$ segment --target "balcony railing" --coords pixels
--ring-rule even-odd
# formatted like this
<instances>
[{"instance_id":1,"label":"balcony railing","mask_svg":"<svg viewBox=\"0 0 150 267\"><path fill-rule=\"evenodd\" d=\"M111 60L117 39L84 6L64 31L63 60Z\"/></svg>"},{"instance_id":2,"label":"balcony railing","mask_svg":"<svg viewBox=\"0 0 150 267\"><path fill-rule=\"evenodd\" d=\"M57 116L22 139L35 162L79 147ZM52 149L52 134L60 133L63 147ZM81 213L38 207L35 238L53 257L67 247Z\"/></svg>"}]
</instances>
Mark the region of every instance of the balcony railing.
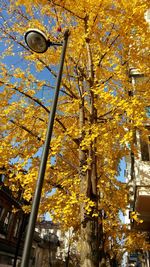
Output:
<instances>
[{"instance_id":1,"label":"balcony railing","mask_svg":"<svg viewBox=\"0 0 150 267\"><path fill-rule=\"evenodd\" d=\"M137 213L140 220L143 220L143 223L138 223L134 221L132 223L132 227L142 231L150 231L150 185L142 185L140 186L135 186L134 204L133 210Z\"/></svg>"}]
</instances>

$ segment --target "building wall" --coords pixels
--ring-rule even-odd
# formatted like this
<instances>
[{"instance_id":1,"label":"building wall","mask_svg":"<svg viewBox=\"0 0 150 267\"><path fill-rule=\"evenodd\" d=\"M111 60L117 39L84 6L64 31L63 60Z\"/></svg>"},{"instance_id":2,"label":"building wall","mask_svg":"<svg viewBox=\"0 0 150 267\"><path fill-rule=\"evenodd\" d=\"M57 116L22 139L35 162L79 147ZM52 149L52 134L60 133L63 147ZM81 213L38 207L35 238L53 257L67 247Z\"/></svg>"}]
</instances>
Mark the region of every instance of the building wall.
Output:
<instances>
[{"instance_id":1,"label":"building wall","mask_svg":"<svg viewBox=\"0 0 150 267\"><path fill-rule=\"evenodd\" d=\"M129 224L129 228L131 229L145 232L150 233L150 148L148 142L148 138L144 140L144 145L141 143L143 142L142 138L142 134L140 130L136 128L135 133L135 143L136 149L135 153L131 153L126 159L127 164L126 175L126 181L129 186L130 200L130 204L129 208L126 212L126 216L125 221ZM146 251L138 255L137 260L139 265L134 265L137 266L146 267L150 267L149 255L149 251ZM134 211L138 214L139 218L143 220L144 223L138 224L133 220L131 220L129 213ZM124 266L131 266L129 260L130 256L127 252L124 256ZM150 123L149 119L145 125L148 130Z\"/></svg>"},{"instance_id":2,"label":"building wall","mask_svg":"<svg viewBox=\"0 0 150 267\"><path fill-rule=\"evenodd\" d=\"M11 265L16 253L17 243L18 245L19 230L23 221L23 212L21 211L19 202L13 197L10 191L7 187L4 186L3 181L3 176L0 176L0 188L1 186L0 193L0 264ZM13 212L13 208L15 208L19 210L19 211L15 213ZM18 255L22 252L18 251Z\"/></svg>"},{"instance_id":3,"label":"building wall","mask_svg":"<svg viewBox=\"0 0 150 267\"><path fill-rule=\"evenodd\" d=\"M21 256L22 256L24 240L26 227L28 223L29 214L24 214L21 208L21 203L18 199L14 198L11 192L4 184L4 180L3 176L0 176L0 267L11 266L15 267L19 267L21 262ZM37 249L43 252L43 248L40 248L39 243L41 243L41 238L37 236L35 236L33 241L33 245L31 253L30 265L28 266L32 267L35 266L34 263L35 262L34 258L35 250ZM17 210L17 212L13 212L13 209ZM38 266L42 267L42 265Z\"/></svg>"},{"instance_id":4,"label":"building wall","mask_svg":"<svg viewBox=\"0 0 150 267\"><path fill-rule=\"evenodd\" d=\"M59 225L54 223L50 221L44 221L40 223L37 223L36 230L37 231L39 232L41 237L44 238L44 236L47 236L51 241L50 243L52 244L52 239L53 241L53 246L50 247L51 254L50 257L52 260L52 266L57 267L57 266L62 267L68 266L69 267L75 267L80 266L78 262L79 258L77 247L77 243L78 242L74 241L73 242L74 234L73 228L71 228L67 231L66 232L62 231ZM69 263L67 263L67 262L69 258Z\"/></svg>"}]
</instances>

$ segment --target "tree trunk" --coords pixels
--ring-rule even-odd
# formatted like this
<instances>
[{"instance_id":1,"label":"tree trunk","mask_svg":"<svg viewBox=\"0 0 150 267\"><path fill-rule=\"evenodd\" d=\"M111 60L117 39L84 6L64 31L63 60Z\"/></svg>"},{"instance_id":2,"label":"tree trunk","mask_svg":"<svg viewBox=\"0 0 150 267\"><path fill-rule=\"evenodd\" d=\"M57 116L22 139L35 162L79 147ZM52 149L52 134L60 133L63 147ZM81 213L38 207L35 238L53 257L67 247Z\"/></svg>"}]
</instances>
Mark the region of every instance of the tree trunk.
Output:
<instances>
[{"instance_id":1,"label":"tree trunk","mask_svg":"<svg viewBox=\"0 0 150 267\"><path fill-rule=\"evenodd\" d=\"M94 233L95 233L95 229L97 229L97 227L95 227L95 222L94 220L90 220L90 218L87 218L85 211L85 205L83 202L80 207L81 215L81 249L80 256L81 254L80 266L83 267L97 267L97 258L96 254L97 248L96 250L97 244L97 239ZM79 168L80 184L80 193L86 193L91 191L91 178L87 173L82 170L83 167L86 163L87 155L85 151L83 151L79 146L79 160L80 164ZM85 123L84 101L84 98L82 98L82 103L80 103L79 120L79 126L81 130L81 134L80 139L83 140L85 134L83 130ZM80 90L83 95L84 91L84 90L82 82L81 81L81 85Z\"/></svg>"},{"instance_id":2,"label":"tree trunk","mask_svg":"<svg viewBox=\"0 0 150 267\"><path fill-rule=\"evenodd\" d=\"M102 257L103 245L103 233L102 224L98 225L98 217L92 217L92 214L87 214L85 208L85 203L82 203L80 207L81 215L81 249L80 254L81 256L80 267L102 267L106 266L105 257ZM79 170L80 182L80 193L83 194L83 193L91 200L96 203L94 208L98 213L98 207L97 184L97 170L96 166L97 162L96 155L96 139L95 142L91 144L91 146L88 151L83 151L79 146L79 158L80 166ZM84 129L85 121L84 102L84 98L82 98L82 103L80 104L79 121L79 126L81 130L80 140L83 140L85 134L82 129ZM96 112L94 108L94 98L91 94L91 115L90 122L91 124L95 122L97 116ZM90 168L85 172L83 171L83 167L87 162L87 157L92 158ZM81 92L84 93L83 88L80 88Z\"/></svg>"},{"instance_id":3,"label":"tree trunk","mask_svg":"<svg viewBox=\"0 0 150 267\"><path fill-rule=\"evenodd\" d=\"M95 230L95 222L93 221L88 221L85 226L82 223L81 230L81 265L79 266L84 267L98 267L98 261L97 240L96 235L95 235L93 230Z\"/></svg>"},{"instance_id":4,"label":"tree trunk","mask_svg":"<svg viewBox=\"0 0 150 267\"><path fill-rule=\"evenodd\" d=\"M81 215L81 252L80 250L81 258L80 267L102 267L106 266L105 257L101 257L102 252L104 251L103 246L103 234L102 223L100 226L98 223L98 217L92 217L92 211L91 214L87 214L85 208L85 203L82 203L80 207ZM97 193L97 168L96 143L97 141L95 137L95 140L92 140L90 146L87 151L83 151L81 147L79 147L79 160L80 164L79 168L80 184L80 193L83 194L96 204L92 210L98 212L98 201L99 201ZM89 103L90 107L90 111L85 120L85 116L84 97L82 97L84 93L84 85L82 80L80 80L79 85L80 90L81 94L81 99L79 111L79 128L81 133L80 138L81 142L85 136L84 127L87 122L92 126L95 123L97 123L97 111L94 104L95 98L93 91L91 90L93 86L94 82L94 72L93 65L92 52L90 46L89 40L87 38L86 44L87 48L88 68L88 75L90 99ZM91 161L86 172L83 171L83 166L87 164L87 159L90 159ZM85 33L87 28L87 22L85 19ZM88 135L91 135L90 129Z\"/></svg>"}]
</instances>

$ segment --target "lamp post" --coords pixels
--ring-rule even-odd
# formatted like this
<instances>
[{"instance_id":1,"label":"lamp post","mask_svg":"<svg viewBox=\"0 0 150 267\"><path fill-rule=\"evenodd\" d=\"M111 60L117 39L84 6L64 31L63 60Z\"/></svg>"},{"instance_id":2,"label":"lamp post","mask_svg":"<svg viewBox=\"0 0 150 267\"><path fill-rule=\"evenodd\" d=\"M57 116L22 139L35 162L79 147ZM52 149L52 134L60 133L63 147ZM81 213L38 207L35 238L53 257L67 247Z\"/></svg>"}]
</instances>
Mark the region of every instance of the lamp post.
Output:
<instances>
[{"instance_id":1,"label":"lamp post","mask_svg":"<svg viewBox=\"0 0 150 267\"><path fill-rule=\"evenodd\" d=\"M63 68L67 43L69 35L69 31L67 29L64 34L64 39L62 43L55 43L50 41L42 31L35 29L31 29L26 32L25 37L26 44L27 44L29 48L35 52L39 53L43 53L51 46L62 46L62 50L59 69L57 77L55 92L49 118L46 136L45 142L42 155L39 172L32 204L30 216L26 235L21 265L21 267L27 267L29 266L30 254L31 251L34 232L38 210L40 202L41 193L43 184L47 161L52 134L53 127L56 110L60 86L62 75Z\"/></svg>"}]
</instances>

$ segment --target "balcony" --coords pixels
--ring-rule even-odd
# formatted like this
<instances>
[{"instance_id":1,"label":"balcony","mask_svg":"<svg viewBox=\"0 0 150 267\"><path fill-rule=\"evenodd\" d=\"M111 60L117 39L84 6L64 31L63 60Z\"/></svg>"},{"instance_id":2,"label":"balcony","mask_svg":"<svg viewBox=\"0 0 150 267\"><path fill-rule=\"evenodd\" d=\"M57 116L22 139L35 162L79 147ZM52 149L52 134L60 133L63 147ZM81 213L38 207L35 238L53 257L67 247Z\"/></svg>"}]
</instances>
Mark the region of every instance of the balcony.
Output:
<instances>
[{"instance_id":1,"label":"balcony","mask_svg":"<svg viewBox=\"0 0 150 267\"><path fill-rule=\"evenodd\" d=\"M136 186L135 192L135 196L134 211L139 214L139 219L144 221L142 222L144 223L138 223L134 221L132 223L132 227L140 231L150 231L150 185L143 185L141 186Z\"/></svg>"}]
</instances>

